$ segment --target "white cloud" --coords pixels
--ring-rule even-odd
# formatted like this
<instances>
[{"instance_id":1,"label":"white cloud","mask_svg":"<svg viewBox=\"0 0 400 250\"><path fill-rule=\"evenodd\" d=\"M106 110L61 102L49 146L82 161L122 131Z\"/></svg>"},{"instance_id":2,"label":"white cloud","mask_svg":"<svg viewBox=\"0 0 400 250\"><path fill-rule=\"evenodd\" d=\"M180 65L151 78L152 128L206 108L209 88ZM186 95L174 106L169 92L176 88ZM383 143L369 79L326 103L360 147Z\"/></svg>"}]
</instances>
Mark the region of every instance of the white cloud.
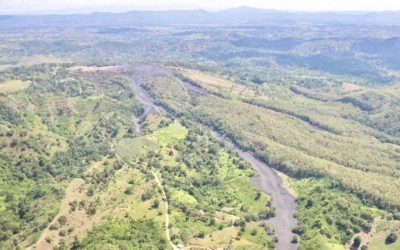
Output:
<instances>
[{"instance_id":1,"label":"white cloud","mask_svg":"<svg viewBox=\"0 0 400 250\"><path fill-rule=\"evenodd\" d=\"M123 11L133 9L191 9L195 8L214 9L222 9L243 6L249 6L268 9L295 10L317 11L322 10L367 10L371 11L394 10L400 10L400 1L396 0L201 0L145 0L147 1L139 0L0 0L0 13L9 12L51 12L64 10L79 11L93 11L97 10L106 11Z\"/></svg>"}]
</instances>

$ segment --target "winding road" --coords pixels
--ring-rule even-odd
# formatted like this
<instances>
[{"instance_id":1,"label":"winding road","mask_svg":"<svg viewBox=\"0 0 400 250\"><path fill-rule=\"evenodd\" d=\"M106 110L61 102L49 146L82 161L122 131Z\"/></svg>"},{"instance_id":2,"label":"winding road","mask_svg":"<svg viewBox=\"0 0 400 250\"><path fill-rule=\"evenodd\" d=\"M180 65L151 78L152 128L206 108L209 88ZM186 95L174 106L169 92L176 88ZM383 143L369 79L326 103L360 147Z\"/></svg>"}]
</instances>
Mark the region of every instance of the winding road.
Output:
<instances>
[{"instance_id":1,"label":"winding road","mask_svg":"<svg viewBox=\"0 0 400 250\"><path fill-rule=\"evenodd\" d=\"M211 134L216 138L224 142L226 148L238 153L242 159L250 163L252 167L259 175L251 180L264 192L272 198L272 204L276 212L275 216L267 220L267 224L273 228L278 239L276 246L276 250L297 250L297 244L292 243L293 235L292 230L298 223L294 216L297 206L295 198L285 187L282 180L277 171L258 159L251 153L243 150L223 135L211 129ZM167 112L164 108L157 106L152 98L141 85L143 81L146 77L163 76L169 75L168 71L165 70L156 65L144 65L142 69L136 69L132 76L132 85L136 92L139 101L144 105L145 109L144 116L153 112ZM183 81L185 87L191 95L198 94L202 95L209 94L206 90Z\"/></svg>"}]
</instances>

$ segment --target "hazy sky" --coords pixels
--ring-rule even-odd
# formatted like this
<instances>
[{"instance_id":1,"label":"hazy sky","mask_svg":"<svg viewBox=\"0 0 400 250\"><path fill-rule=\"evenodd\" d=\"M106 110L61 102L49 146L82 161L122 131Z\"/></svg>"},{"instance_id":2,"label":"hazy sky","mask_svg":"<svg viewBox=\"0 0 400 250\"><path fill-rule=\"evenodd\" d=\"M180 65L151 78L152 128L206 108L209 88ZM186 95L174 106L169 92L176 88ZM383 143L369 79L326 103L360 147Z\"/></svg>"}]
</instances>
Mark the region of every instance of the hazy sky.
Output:
<instances>
[{"instance_id":1,"label":"hazy sky","mask_svg":"<svg viewBox=\"0 0 400 250\"><path fill-rule=\"evenodd\" d=\"M62 12L79 12L102 11L125 11L135 9L189 9L200 8L212 10L223 9L241 6L248 6L269 9L292 10L321 11L336 10L367 10L371 11L394 10L400 10L400 0L196 0L136 0L0 0L0 13L22 13L27 12L31 13Z\"/></svg>"}]
</instances>

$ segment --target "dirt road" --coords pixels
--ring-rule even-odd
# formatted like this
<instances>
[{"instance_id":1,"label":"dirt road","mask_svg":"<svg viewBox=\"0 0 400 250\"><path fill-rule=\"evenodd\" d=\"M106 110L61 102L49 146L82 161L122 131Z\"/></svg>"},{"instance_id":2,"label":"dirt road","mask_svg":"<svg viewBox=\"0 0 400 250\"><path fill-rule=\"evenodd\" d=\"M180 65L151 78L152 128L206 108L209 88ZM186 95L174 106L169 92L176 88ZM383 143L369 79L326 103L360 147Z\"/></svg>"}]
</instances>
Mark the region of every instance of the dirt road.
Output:
<instances>
[{"instance_id":1,"label":"dirt road","mask_svg":"<svg viewBox=\"0 0 400 250\"><path fill-rule=\"evenodd\" d=\"M163 198L164 207L165 219L165 227L167 239L173 249L174 250L178 250L179 248L172 243L170 236L169 227L170 223L168 211L169 206L167 198L163 187L156 173L152 171L152 173L157 184L161 190Z\"/></svg>"}]
</instances>

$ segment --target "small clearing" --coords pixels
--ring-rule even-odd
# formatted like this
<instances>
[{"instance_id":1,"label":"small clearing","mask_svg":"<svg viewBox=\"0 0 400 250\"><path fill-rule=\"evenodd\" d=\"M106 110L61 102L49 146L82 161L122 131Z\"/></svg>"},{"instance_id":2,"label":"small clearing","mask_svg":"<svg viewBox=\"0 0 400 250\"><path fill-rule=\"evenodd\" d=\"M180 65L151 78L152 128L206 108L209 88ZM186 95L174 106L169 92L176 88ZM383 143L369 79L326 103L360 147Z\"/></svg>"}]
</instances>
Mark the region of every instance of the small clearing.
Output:
<instances>
[{"instance_id":1,"label":"small clearing","mask_svg":"<svg viewBox=\"0 0 400 250\"><path fill-rule=\"evenodd\" d=\"M342 85L342 90L347 93L355 91L361 89L361 87L355 84L349 83L344 82Z\"/></svg>"},{"instance_id":2,"label":"small clearing","mask_svg":"<svg viewBox=\"0 0 400 250\"><path fill-rule=\"evenodd\" d=\"M29 87L30 83L26 81L16 80L11 80L1 83L0 84L0 93L5 93L5 94L19 91L23 90Z\"/></svg>"}]
</instances>

